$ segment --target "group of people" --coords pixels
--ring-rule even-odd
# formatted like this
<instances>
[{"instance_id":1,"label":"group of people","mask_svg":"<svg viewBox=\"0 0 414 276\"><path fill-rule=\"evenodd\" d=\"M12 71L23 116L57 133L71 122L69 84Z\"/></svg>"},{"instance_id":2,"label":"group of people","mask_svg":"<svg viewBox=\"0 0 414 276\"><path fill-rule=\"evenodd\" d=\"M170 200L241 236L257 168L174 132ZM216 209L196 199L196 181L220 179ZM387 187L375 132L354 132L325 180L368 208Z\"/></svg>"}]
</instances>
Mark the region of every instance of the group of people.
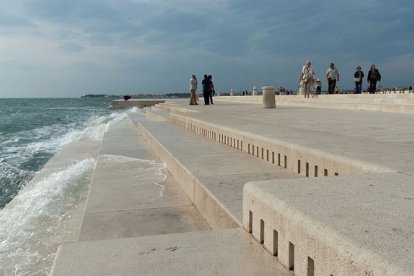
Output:
<instances>
[{"instance_id":1,"label":"group of people","mask_svg":"<svg viewBox=\"0 0 414 276\"><path fill-rule=\"evenodd\" d=\"M376 87L377 83L381 81L381 75L377 68L376 68L375 64L372 64L369 71L368 72L367 80L369 83L369 93L374 95L377 89ZM356 94L361 94L364 75L363 71L361 70L361 66L357 66L356 72L354 73L355 91Z\"/></svg>"},{"instance_id":2,"label":"group of people","mask_svg":"<svg viewBox=\"0 0 414 276\"><path fill-rule=\"evenodd\" d=\"M322 83L316 76L310 60L307 60L303 66L299 80L300 84L300 89L302 89L305 98L309 98L312 85L316 87L316 93L321 93L321 89ZM212 76L205 74L202 82L204 103L206 105L213 104L213 97L215 93L214 85L212 80ZM328 85L328 94L334 94L337 89L337 82L339 82L339 72L332 62L326 72L326 77ZM376 64L372 64L368 73L367 80L369 84L369 94L375 94L377 82L381 82L381 75L375 65ZM365 75L360 66L358 65L354 74L355 92L357 94L361 94L362 90L363 79ZM198 83L195 75L192 76L189 82L191 95L190 98L190 105L198 105L196 93Z\"/></svg>"},{"instance_id":3,"label":"group of people","mask_svg":"<svg viewBox=\"0 0 414 276\"><path fill-rule=\"evenodd\" d=\"M203 92L204 104L206 105L213 104L213 97L215 94L215 90L211 75L209 75L205 74L202 82ZM198 105L197 100L196 92L198 83L195 75L192 75L192 76L189 82L191 95L190 98L190 105Z\"/></svg>"},{"instance_id":4,"label":"group of people","mask_svg":"<svg viewBox=\"0 0 414 276\"><path fill-rule=\"evenodd\" d=\"M321 89L321 83L319 79L317 79L313 69L311 61L307 60L303 66L299 81L300 83L300 87L302 90L305 98L309 98L310 94L311 86L315 86L317 91ZM328 84L328 94L334 94L337 87L337 82L339 82L339 72L332 62L326 72L326 77ZM368 73L367 80L369 83L369 93L375 95L377 82L381 81L381 75L373 63ZM361 70L361 66L357 66L356 72L354 73L355 91L356 94L361 94L362 90L362 86L364 75L363 71Z\"/></svg>"}]
</instances>

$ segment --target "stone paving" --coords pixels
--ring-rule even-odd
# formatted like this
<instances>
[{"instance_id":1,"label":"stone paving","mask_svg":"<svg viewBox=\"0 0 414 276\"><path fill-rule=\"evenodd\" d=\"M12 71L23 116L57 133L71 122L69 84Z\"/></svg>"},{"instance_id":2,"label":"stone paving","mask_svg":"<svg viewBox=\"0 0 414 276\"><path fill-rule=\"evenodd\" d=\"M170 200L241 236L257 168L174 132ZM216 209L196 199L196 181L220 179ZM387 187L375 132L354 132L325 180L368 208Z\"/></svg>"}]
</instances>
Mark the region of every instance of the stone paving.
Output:
<instances>
[{"instance_id":1,"label":"stone paving","mask_svg":"<svg viewBox=\"0 0 414 276\"><path fill-rule=\"evenodd\" d=\"M159 107L147 111L147 118L137 112L129 114L130 121L110 126L104 140L93 181L78 242L62 244L53 271L53 275L112 275L117 274L174 275L193 274L244 275L264 274L285 275L293 272L282 268L290 265L281 257L280 261L264 250L272 251L268 238L260 245L261 233L253 231L255 240L244 230L238 228L247 217L243 213L243 185L249 182L259 190L274 196L275 201L286 201L292 212L301 209L316 226L322 221L329 233L341 233L344 243L350 241L379 256L379 266L389 262L394 271L410 271L410 258L413 254L413 232L409 229L414 218L404 208L412 208L409 201L414 197L412 184L414 175L414 118L412 114L281 106L274 109L263 109L259 104L239 104L222 101L216 96L214 105L189 106L187 100L167 101ZM334 158L334 162L344 159L351 163L376 168L371 173L353 174L353 170L346 171L348 176L332 177L305 177L299 161L291 160L292 168L286 169L266 159L263 155L247 154L246 147L242 150L219 141L218 135L221 130L232 133L250 141L265 139L269 145L284 144L296 149ZM165 183L166 196L158 198L154 206L150 199L159 193L159 189L139 184L139 171L149 164L141 160L154 160L160 164L159 157L169 171ZM353 217L353 211L347 207L336 209L336 203L342 199L341 183L351 183L356 197L346 202L361 211L357 217ZM204 135L181 126L171 116L186 120L187 124L209 124L217 132L203 131ZM297 241L299 253L294 274L306 276L306 267L299 259L305 256L300 247L301 241ZM323 270L317 267L321 260L315 252L315 272L328 271L333 275L342 275L339 267ZM321 216L312 205L326 200L326 210L334 210ZM132 158L113 167L113 156ZM356 206L364 197L377 204ZM389 201L396 201L384 210L378 210L378 206ZM121 184L126 186L124 192L116 192ZM299 188L313 185L313 192ZM166 260L165 265L156 265L161 258ZM176 264L177 256L183 262L182 266ZM407 195L400 199L394 195L402 193ZM387 239L382 235L384 231L390 235ZM248 218L243 227L248 230ZM214 217L226 218L215 222ZM158 214L153 214L151 208L155 208ZM286 182L293 184L285 189ZM366 271L372 271L368 263ZM368 188L377 183L377 188ZM312 248L305 252L311 255ZM346 219L338 221L338 216ZM202 266L201 259L207 262Z\"/></svg>"}]
</instances>

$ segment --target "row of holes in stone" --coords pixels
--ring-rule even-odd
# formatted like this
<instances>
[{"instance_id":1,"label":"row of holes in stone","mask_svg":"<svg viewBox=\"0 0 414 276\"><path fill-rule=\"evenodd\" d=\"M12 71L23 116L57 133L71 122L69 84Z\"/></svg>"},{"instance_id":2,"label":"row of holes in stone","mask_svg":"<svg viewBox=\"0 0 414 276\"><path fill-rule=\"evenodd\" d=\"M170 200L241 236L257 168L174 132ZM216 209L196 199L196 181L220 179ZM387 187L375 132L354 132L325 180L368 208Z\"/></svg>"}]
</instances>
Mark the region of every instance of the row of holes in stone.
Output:
<instances>
[{"instance_id":1,"label":"row of holes in stone","mask_svg":"<svg viewBox=\"0 0 414 276\"><path fill-rule=\"evenodd\" d=\"M219 142L225 144L243 151L243 142L237 139L221 134L219 134ZM190 129L204 136L210 138L208 139L216 140L217 133L213 131L206 129L190 124ZM248 144L248 153L255 156L255 146ZM309 171L309 164L310 163L306 162L305 176L308 177L310 176ZM316 164L314 167L314 178L319 176L318 166ZM298 160L298 165L297 169L298 169L297 173L301 175L301 160ZM288 159L286 155L284 155L284 168L287 168L287 159ZM281 166L281 155L282 154L278 153L278 166ZM270 162L269 154L269 150L266 150L267 154L266 155L266 161ZM275 154L273 151L271 161L274 165L275 161ZM259 148L260 147L256 146L256 157L259 157ZM261 148L261 158L264 159L264 148ZM324 176L328 176L328 170L324 168ZM183 121L181 125L186 126L185 121ZM339 175L337 171L333 175L338 176Z\"/></svg>"},{"instance_id":2,"label":"row of holes in stone","mask_svg":"<svg viewBox=\"0 0 414 276\"><path fill-rule=\"evenodd\" d=\"M289 251L288 266L289 270L294 271L295 256L294 253L295 249L295 245L290 241L289 242ZM307 262L307 276L314 276L315 265L314 260L310 257L308 255ZM275 230L273 230L273 245L272 252L273 256L278 257L278 232ZM263 220L260 220L260 233L259 242L260 244L264 244L264 229L265 229ZM249 230L248 228L249 233L253 233L253 215L252 211L249 211ZM333 274L329 275L333 276Z\"/></svg>"}]
</instances>

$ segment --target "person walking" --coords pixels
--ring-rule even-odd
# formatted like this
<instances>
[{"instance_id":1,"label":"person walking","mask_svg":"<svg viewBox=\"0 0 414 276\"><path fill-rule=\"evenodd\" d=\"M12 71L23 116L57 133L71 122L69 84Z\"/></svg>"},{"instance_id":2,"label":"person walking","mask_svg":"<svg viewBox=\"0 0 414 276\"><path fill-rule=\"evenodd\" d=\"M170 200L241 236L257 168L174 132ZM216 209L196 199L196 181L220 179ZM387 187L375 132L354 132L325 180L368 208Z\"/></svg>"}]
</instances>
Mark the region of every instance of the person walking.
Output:
<instances>
[{"instance_id":1,"label":"person walking","mask_svg":"<svg viewBox=\"0 0 414 276\"><path fill-rule=\"evenodd\" d=\"M212 75L208 75L208 79L210 83L210 91L209 95L210 103L213 104L213 97L215 94L215 90L214 85L212 79Z\"/></svg>"},{"instance_id":2,"label":"person walking","mask_svg":"<svg viewBox=\"0 0 414 276\"><path fill-rule=\"evenodd\" d=\"M339 83L339 73L337 69L335 68L334 63L331 63L326 73L326 77L328 82L328 93L330 94L334 94L337 83L338 81Z\"/></svg>"},{"instance_id":3,"label":"person walking","mask_svg":"<svg viewBox=\"0 0 414 276\"><path fill-rule=\"evenodd\" d=\"M302 69L300 80L300 88L301 86L303 93L304 91L304 96L305 98L309 98L310 96L310 88L313 84L316 78L312 66L310 59L305 62L305 64Z\"/></svg>"},{"instance_id":4,"label":"person walking","mask_svg":"<svg viewBox=\"0 0 414 276\"><path fill-rule=\"evenodd\" d=\"M369 94L375 94L376 92L376 84L381 81L381 75L375 65L376 64L372 64L370 69L368 73L367 80L369 83Z\"/></svg>"},{"instance_id":5,"label":"person walking","mask_svg":"<svg viewBox=\"0 0 414 276\"><path fill-rule=\"evenodd\" d=\"M207 74L205 74L202 82L203 90L203 96L205 105L209 105L210 93L211 86Z\"/></svg>"},{"instance_id":6,"label":"person walking","mask_svg":"<svg viewBox=\"0 0 414 276\"><path fill-rule=\"evenodd\" d=\"M196 97L197 83L197 79L195 75L192 75L192 76L189 82L190 88L190 100L189 104L192 105L198 105Z\"/></svg>"},{"instance_id":7,"label":"person walking","mask_svg":"<svg viewBox=\"0 0 414 276\"><path fill-rule=\"evenodd\" d=\"M361 94L362 90L362 86L364 75L363 71L361 70L361 66L357 66L356 71L354 74L355 92L357 94Z\"/></svg>"}]
</instances>

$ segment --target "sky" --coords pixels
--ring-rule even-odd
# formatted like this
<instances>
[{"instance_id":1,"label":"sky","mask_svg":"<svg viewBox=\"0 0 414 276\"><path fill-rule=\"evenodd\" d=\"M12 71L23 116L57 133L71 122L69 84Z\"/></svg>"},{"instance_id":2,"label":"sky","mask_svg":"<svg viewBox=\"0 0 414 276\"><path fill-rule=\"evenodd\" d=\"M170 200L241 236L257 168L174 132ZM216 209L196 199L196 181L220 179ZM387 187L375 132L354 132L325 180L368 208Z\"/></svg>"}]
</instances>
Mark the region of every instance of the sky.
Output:
<instances>
[{"instance_id":1,"label":"sky","mask_svg":"<svg viewBox=\"0 0 414 276\"><path fill-rule=\"evenodd\" d=\"M21 97L78 97L84 94L97 93L113 94L164 93L188 92L190 75L196 74L200 82L205 73L212 75L216 90L221 92L249 90L267 85L296 90L303 63L308 59L312 61L314 70L326 89L325 73L330 63L334 62L340 74L339 88L344 89L353 89L353 74L357 65L361 65L365 74L372 63L376 65L382 76L382 87L410 86L414 84L414 0L339 0L335 1L317 0L157 0L0 0L0 98Z\"/></svg>"}]
</instances>

